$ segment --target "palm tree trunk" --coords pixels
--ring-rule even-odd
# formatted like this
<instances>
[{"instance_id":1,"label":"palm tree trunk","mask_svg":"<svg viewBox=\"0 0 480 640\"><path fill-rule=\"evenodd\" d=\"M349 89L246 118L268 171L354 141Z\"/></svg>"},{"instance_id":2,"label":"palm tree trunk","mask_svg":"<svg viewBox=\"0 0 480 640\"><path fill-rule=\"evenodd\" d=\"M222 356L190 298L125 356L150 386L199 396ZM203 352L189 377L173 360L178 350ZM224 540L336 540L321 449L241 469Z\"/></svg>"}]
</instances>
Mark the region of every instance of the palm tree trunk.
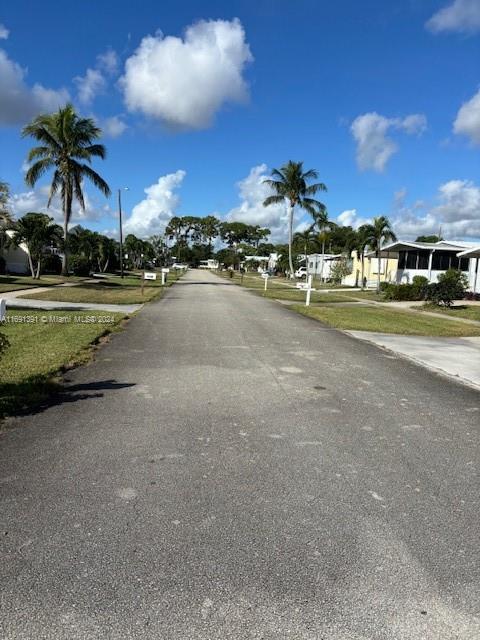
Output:
<instances>
[{"instance_id":1,"label":"palm tree trunk","mask_svg":"<svg viewBox=\"0 0 480 640\"><path fill-rule=\"evenodd\" d=\"M30 252L27 247L27 254L28 258L29 266L31 273L32 278L35 278L35 272L33 263Z\"/></svg>"},{"instance_id":2,"label":"palm tree trunk","mask_svg":"<svg viewBox=\"0 0 480 640\"><path fill-rule=\"evenodd\" d=\"M68 223L70 219L71 213L71 196L68 191L68 186L65 190L64 199L63 206L64 204L64 217L63 226L64 246L64 250L62 262L62 276L68 276Z\"/></svg>"},{"instance_id":3,"label":"palm tree trunk","mask_svg":"<svg viewBox=\"0 0 480 640\"><path fill-rule=\"evenodd\" d=\"M361 287L362 291L365 287L364 286L364 250L362 250L361 257Z\"/></svg>"},{"instance_id":4,"label":"palm tree trunk","mask_svg":"<svg viewBox=\"0 0 480 640\"><path fill-rule=\"evenodd\" d=\"M381 265L381 259L380 255L381 253L380 249L377 249L377 293L381 292L380 291L380 283L381 277L380 273Z\"/></svg>"},{"instance_id":5,"label":"palm tree trunk","mask_svg":"<svg viewBox=\"0 0 480 640\"><path fill-rule=\"evenodd\" d=\"M292 255L293 226L293 216L294 206L290 203L288 211L288 238L289 256L289 260L290 278L294 278L294 271Z\"/></svg>"},{"instance_id":6,"label":"palm tree trunk","mask_svg":"<svg viewBox=\"0 0 480 640\"><path fill-rule=\"evenodd\" d=\"M40 279L41 261L41 260L39 257L37 264L37 270L35 278L38 279Z\"/></svg>"},{"instance_id":7,"label":"palm tree trunk","mask_svg":"<svg viewBox=\"0 0 480 640\"><path fill-rule=\"evenodd\" d=\"M323 282L324 261L325 249L325 240L323 240L322 243L322 259L321 270L320 281Z\"/></svg>"}]
</instances>

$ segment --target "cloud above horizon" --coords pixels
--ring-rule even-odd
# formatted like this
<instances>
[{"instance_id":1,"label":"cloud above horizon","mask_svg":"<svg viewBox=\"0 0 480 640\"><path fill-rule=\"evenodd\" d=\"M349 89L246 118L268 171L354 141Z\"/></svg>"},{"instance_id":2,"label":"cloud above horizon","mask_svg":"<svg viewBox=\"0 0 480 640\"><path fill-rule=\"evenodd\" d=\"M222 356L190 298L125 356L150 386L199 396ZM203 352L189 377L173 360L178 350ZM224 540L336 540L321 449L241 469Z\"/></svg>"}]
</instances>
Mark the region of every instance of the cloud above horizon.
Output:
<instances>
[{"instance_id":1,"label":"cloud above horizon","mask_svg":"<svg viewBox=\"0 0 480 640\"><path fill-rule=\"evenodd\" d=\"M41 112L46 112L55 110L66 103L70 98L68 91L64 88L56 89L47 88L37 82L31 88L25 83L26 71L19 64L9 58L6 52L0 48L0 125L22 125Z\"/></svg>"},{"instance_id":2,"label":"cloud above horizon","mask_svg":"<svg viewBox=\"0 0 480 640\"><path fill-rule=\"evenodd\" d=\"M444 182L439 187L432 203L421 200L417 200L411 204L406 203L407 193L405 189L395 193L393 209L388 216L398 237L404 240L414 240L417 236L437 234L441 227L443 237L448 240L480 239L480 187L471 181L458 179ZM372 222L372 218L362 218L355 209L345 211L336 218L339 223L357 228L361 225Z\"/></svg>"},{"instance_id":3,"label":"cloud above horizon","mask_svg":"<svg viewBox=\"0 0 480 640\"><path fill-rule=\"evenodd\" d=\"M453 129L456 134L467 136L473 144L480 145L480 88L479 91L469 100L462 105L458 113L454 122Z\"/></svg>"},{"instance_id":4,"label":"cloud above horizon","mask_svg":"<svg viewBox=\"0 0 480 640\"><path fill-rule=\"evenodd\" d=\"M352 123L350 129L356 144L356 158L358 167L362 171L371 170L379 173L384 171L390 159L398 150L398 145L388 134L393 130L401 131L408 135L421 135L427 128L427 118L422 114L412 114L402 118L388 118L375 112L370 112L358 116Z\"/></svg>"},{"instance_id":5,"label":"cloud above horizon","mask_svg":"<svg viewBox=\"0 0 480 640\"><path fill-rule=\"evenodd\" d=\"M173 129L202 129L211 125L215 115L224 104L230 102L242 103L248 99L248 87L243 75L245 64L253 60L241 22L236 18L231 21L221 20L200 21L186 28L184 37L165 36L161 33L144 37L136 51L126 61L124 74L120 81L126 106L131 112L140 112L149 117L158 120Z\"/></svg>"},{"instance_id":6,"label":"cloud above horizon","mask_svg":"<svg viewBox=\"0 0 480 640\"><path fill-rule=\"evenodd\" d=\"M455 0L452 3L444 7L437 12L427 21L426 25L427 29L436 34L444 32L454 32L468 34L472 34L480 31L480 2L477 0Z\"/></svg>"},{"instance_id":7,"label":"cloud above horizon","mask_svg":"<svg viewBox=\"0 0 480 640\"><path fill-rule=\"evenodd\" d=\"M180 197L176 191L180 188L186 175L185 170L179 170L174 173L169 174L159 177L158 181L150 186L144 189L146 196L142 201L135 205L130 216L124 223L124 229L125 235L132 233L138 237L145 238L155 234L162 234L171 217L175 215L180 203Z\"/></svg>"}]
</instances>

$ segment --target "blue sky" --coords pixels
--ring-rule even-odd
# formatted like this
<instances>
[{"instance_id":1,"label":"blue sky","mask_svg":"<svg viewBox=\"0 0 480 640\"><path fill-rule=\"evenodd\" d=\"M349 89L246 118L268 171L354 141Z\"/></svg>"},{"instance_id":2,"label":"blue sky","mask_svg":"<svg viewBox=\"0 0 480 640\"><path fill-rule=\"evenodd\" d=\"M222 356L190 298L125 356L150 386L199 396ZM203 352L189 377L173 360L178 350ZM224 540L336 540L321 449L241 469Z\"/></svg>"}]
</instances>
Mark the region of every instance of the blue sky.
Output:
<instances>
[{"instance_id":1,"label":"blue sky","mask_svg":"<svg viewBox=\"0 0 480 640\"><path fill-rule=\"evenodd\" d=\"M20 138L21 125L39 110L53 109L69 97L83 115L96 117L106 133L108 159L95 165L112 187L129 186L124 198L128 230L143 235L161 231L171 214L214 215L271 226L276 240L283 237L285 217L283 207L266 210L260 205L266 193L262 177L289 159L304 160L306 168L315 167L329 188L324 200L333 219L356 225L378 214L390 215L398 234L405 238L442 229L445 238L480 239L480 0L405 0L401 2L338 0L334 3L317 0L251 0L220 2L127 1L84 3L81 11L72 3L4 2L0 17L0 123L1 141L0 178L9 182L14 195L12 205L17 215L45 207L47 180L32 192L24 186L22 168L30 142ZM104 232L116 230L115 200L105 201L88 186L89 204L85 214L76 214L75 221ZM51 214L60 215L54 204Z\"/></svg>"}]
</instances>

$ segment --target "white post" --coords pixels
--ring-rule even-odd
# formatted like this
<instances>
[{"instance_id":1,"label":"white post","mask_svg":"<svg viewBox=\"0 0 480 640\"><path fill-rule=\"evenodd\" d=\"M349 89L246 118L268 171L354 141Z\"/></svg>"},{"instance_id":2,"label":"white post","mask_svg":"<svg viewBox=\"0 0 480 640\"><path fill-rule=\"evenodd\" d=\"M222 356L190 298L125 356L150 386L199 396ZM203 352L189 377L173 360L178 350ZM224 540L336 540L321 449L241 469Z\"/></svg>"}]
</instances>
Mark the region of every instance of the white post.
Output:
<instances>
[{"instance_id":1,"label":"white post","mask_svg":"<svg viewBox=\"0 0 480 640\"><path fill-rule=\"evenodd\" d=\"M309 306L310 304L311 293L312 287L312 277L310 274L307 278L306 300L305 306Z\"/></svg>"},{"instance_id":2,"label":"white post","mask_svg":"<svg viewBox=\"0 0 480 640\"><path fill-rule=\"evenodd\" d=\"M0 298L0 321L4 321L5 320L6 310L6 300L2 298Z\"/></svg>"},{"instance_id":3,"label":"white post","mask_svg":"<svg viewBox=\"0 0 480 640\"><path fill-rule=\"evenodd\" d=\"M162 271L161 275L162 279L161 283L163 287L165 284L165 276L166 276L165 272Z\"/></svg>"},{"instance_id":4,"label":"white post","mask_svg":"<svg viewBox=\"0 0 480 640\"><path fill-rule=\"evenodd\" d=\"M428 279L430 283L432 279L432 266L433 256L434 250L431 250L429 255L428 268Z\"/></svg>"},{"instance_id":5,"label":"white post","mask_svg":"<svg viewBox=\"0 0 480 640\"><path fill-rule=\"evenodd\" d=\"M267 290L268 277L265 277L264 280L265 281L264 284L264 291L268 291Z\"/></svg>"}]
</instances>

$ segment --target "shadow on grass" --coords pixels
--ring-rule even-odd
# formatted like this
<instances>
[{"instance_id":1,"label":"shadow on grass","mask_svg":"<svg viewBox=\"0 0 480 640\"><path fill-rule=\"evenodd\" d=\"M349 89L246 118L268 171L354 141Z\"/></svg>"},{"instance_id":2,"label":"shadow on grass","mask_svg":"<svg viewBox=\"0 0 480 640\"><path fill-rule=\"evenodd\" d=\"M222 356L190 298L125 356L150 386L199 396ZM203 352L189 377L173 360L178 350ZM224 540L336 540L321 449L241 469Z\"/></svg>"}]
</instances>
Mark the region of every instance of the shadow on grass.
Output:
<instances>
[{"instance_id":1,"label":"shadow on grass","mask_svg":"<svg viewBox=\"0 0 480 640\"><path fill-rule=\"evenodd\" d=\"M6 384L0 385L0 419L9 416L22 416L35 415L42 412L51 407L87 400L100 398L104 396L104 391L119 390L132 387L136 383L124 383L111 379L79 384L65 384L58 380L53 380L43 376L36 376L18 384Z\"/></svg>"}]
</instances>

